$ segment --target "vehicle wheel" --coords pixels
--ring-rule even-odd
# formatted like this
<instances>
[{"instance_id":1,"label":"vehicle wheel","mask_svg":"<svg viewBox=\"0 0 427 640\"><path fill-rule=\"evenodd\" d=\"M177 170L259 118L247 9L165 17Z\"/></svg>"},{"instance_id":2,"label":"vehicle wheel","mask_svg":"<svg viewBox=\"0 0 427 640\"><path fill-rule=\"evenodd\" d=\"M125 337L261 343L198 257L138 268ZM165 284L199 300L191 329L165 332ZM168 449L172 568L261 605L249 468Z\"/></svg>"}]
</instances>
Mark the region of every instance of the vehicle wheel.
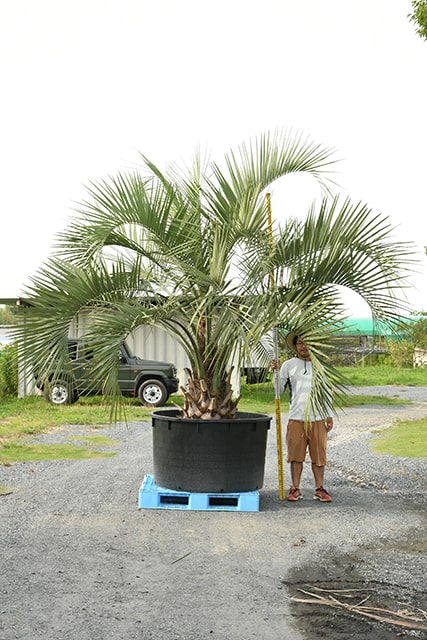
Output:
<instances>
[{"instance_id":1,"label":"vehicle wheel","mask_svg":"<svg viewBox=\"0 0 427 640\"><path fill-rule=\"evenodd\" d=\"M165 404L168 398L168 393L163 383L157 380L154 379L145 381L141 384L138 390L138 398L143 405L150 407L161 406Z\"/></svg>"},{"instance_id":2,"label":"vehicle wheel","mask_svg":"<svg viewBox=\"0 0 427 640\"><path fill-rule=\"evenodd\" d=\"M70 383L62 380L58 380L58 381L50 383L48 387L45 388L45 396L50 403L57 405L62 405L74 403L77 399L77 394Z\"/></svg>"}]
</instances>

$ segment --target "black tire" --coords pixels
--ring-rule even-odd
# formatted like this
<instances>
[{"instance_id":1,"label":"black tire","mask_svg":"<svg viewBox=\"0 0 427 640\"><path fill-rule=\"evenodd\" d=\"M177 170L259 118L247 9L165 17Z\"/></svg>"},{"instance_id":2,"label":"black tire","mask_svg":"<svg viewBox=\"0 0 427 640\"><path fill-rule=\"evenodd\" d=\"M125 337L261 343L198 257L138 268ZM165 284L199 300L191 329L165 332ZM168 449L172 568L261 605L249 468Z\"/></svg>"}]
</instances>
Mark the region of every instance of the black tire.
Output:
<instances>
[{"instance_id":1,"label":"black tire","mask_svg":"<svg viewBox=\"0 0 427 640\"><path fill-rule=\"evenodd\" d=\"M149 407L155 407L164 405L168 399L169 395L165 386L161 381L154 379L150 379L143 382L138 389L138 397L142 405Z\"/></svg>"},{"instance_id":2,"label":"black tire","mask_svg":"<svg viewBox=\"0 0 427 640\"><path fill-rule=\"evenodd\" d=\"M45 386L44 394L47 400L51 403L58 406L75 403L78 397L78 396L70 383L63 380L59 380L51 383L46 387Z\"/></svg>"}]
</instances>

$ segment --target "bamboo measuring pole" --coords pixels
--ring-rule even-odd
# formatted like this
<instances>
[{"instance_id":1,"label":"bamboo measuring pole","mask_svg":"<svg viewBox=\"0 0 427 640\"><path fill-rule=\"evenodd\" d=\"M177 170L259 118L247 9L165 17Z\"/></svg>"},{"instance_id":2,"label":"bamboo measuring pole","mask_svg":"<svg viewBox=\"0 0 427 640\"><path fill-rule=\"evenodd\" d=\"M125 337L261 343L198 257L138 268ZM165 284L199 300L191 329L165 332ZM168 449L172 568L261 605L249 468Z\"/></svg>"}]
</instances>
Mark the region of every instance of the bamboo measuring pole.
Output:
<instances>
[{"instance_id":1,"label":"bamboo measuring pole","mask_svg":"<svg viewBox=\"0 0 427 640\"><path fill-rule=\"evenodd\" d=\"M274 371L275 404L276 416L276 432L277 450L278 464L279 486L279 494L280 500L284 500L284 476L283 465L282 442L281 405L280 407L280 386L279 369L277 366ZM266 197L267 201L268 223L268 229L270 249L272 249L273 241L272 219L271 198L271 194L267 192ZM277 327L273 327L273 340L274 360L279 364L278 334ZM273 291L275 285L274 272L270 272L270 286Z\"/></svg>"}]
</instances>

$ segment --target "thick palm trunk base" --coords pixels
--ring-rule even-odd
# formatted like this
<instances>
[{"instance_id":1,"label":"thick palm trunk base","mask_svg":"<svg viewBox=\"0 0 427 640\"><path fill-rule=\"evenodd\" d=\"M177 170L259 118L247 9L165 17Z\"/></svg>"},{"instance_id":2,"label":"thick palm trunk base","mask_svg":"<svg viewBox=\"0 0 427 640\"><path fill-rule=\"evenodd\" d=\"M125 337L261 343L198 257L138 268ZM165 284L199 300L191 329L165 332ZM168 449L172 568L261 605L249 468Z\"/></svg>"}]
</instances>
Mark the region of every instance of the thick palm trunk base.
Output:
<instances>
[{"instance_id":1,"label":"thick palm trunk base","mask_svg":"<svg viewBox=\"0 0 427 640\"><path fill-rule=\"evenodd\" d=\"M189 369L184 369L187 379L187 387L181 386L181 390L184 396L184 405L182 409L183 416L190 419L213 420L233 418L236 413L240 395L236 398L232 397L233 393L230 383L231 370L229 376L224 385L224 393L213 396L211 393L205 380L195 378Z\"/></svg>"}]
</instances>

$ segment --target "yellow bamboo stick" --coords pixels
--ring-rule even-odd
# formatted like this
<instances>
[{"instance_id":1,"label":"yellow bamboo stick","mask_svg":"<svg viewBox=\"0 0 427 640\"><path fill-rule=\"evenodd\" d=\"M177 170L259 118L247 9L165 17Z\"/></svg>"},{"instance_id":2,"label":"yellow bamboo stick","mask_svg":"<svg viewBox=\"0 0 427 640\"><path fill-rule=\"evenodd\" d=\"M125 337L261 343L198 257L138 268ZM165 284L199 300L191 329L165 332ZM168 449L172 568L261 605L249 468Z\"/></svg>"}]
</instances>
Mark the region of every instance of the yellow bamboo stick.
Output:
<instances>
[{"instance_id":1,"label":"yellow bamboo stick","mask_svg":"<svg viewBox=\"0 0 427 640\"><path fill-rule=\"evenodd\" d=\"M280 399L280 388L279 369L277 366L274 371L275 402L276 422L276 433L277 451L278 465L279 487L279 498L283 501L285 492L284 485L284 475L283 466L281 410ZM268 192L266 196L267 201L268 223L268 229L270 249L272 251L273 241L272 214L271 203L271 196ZM278 338L277 327L273 328L273 336L274 358L278 366L279 361ZM270 286L273 291L275 284L274 271L272 270L270 274Z\"/></svg>"}]
</instances>

